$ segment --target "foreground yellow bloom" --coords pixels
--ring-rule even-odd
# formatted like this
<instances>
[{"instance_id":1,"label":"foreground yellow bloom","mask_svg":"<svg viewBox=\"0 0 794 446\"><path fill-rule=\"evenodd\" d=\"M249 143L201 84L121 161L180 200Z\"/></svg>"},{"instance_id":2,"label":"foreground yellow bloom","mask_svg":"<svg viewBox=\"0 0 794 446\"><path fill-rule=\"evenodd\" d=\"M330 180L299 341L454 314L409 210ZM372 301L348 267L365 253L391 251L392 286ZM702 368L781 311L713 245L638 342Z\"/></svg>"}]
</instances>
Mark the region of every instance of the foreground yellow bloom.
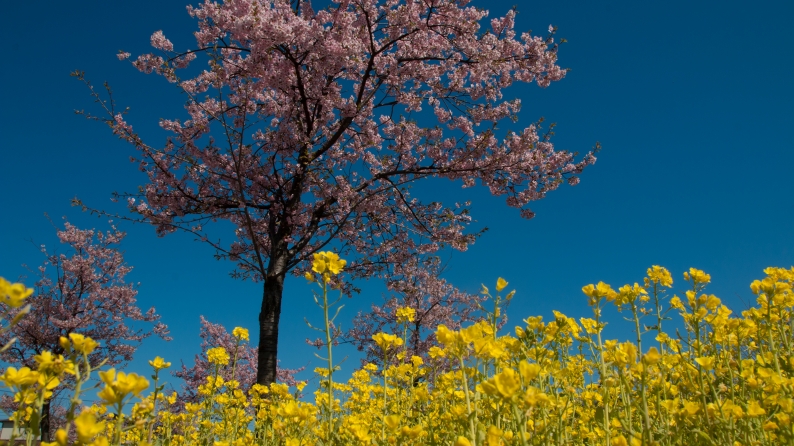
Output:
<instances>
[{"instance_id":1,"label":"foreground yellow bloom","mask_svg":"<svg viewBox=\"0 0 794 446\"><path fill-rule=\"evenodd\" d=\"M87 355L94 351L99 345L98 343L91 338L78 333L69 333L68 338L64 337L60 337L59 343L62 348L67 351L71 349L79 353Z\"/></svg>"},{"instance_id":2,"label":"foreground yellow bloom","mask_svg":"<svg viewBox=\"0 0 794 446\"><path fill-rule=\"evenodd\" d=\"M642 356L642 361L644 364L651 365L656 364L661 359L661 355L655 347L651 347L646 354Z\"/></svg>"},{"instance_id":3,"label":"foreground yellow bloom","mask_svg":"<svg viewBox=\"0 0 794 446\"><path fill-rule=\"evenodd\" d=\"M525 318L526 328L516 328L515 335L496 336L492 324L482 321L454 331L439 325L435 337L444 348L429 345L428 358L411 357L399 348L405 340L389 333L377 333L372 339L384 352L380 368L371 362L355 372L348 383L333 382L340 398L330 405L324 392L315 393L316 404L299 401L295 395L305 389L305 381L292 386L274 384L269 388L256 384L245 394L237 381L210 376L197 393L205 400L185 404L185 415L154 410L156 402L174 406L177 396L149 396L135 406L129 415L117 416L126 395L142 394L147 382L134 374L117 376L115 370L99 373L105 387L100 394L105 405L93 407L76 419L70 431L78 434L76 445L108 446L109 442L141 445L164 444L169 437L175 446L204 443L217 446L250 446L258 442L294 446L337 443L342 444L489 446L532 444L622 445L663 444L701 444L694 428L711 438L711 445L791 444L794 408L791 343L794 303L790 285L794 278L793 270L765 270L769 277L754 284L758 306L733 315L716 296L702 293L707 274L690 270L697 284L686 291L686 302L675 296L661 313L680 306L685 331L674 340L658 326L644 328L656 331L657 348L644 343L601 338L606 326L600 313L602 301L596 301L595 318L576 321L557 311L547 324L541 316ZM13 418L25 430L36 418L39 400L48 398L70 361L45 351L34 358L39 370L8 368L0 377L21 406ZM643 302L649 291L658 298L659 287L671 282L666 269L653 267L643 287L626 285L617 293L604 283L583 287L585 293L617 303ZM228 363L228 352L220 348L207 352L213 364ZM59 430L49 446L67 446L66 430ZM397 309L398 320L407 321L416 316L409 308ZM64 341L70 350L85 349L86 340ZM660 322L660 314L636 312L653 323ZM149 363L157 370L169 365L159 356ZM220 418L240 421L237 427L217 422ZM449 357L448 370L438 370L442 357ZM649 443L645 421L650 419L653 441ZM239 340L248 333L237 329L232 334ZM201 417L209 408L218 418ZM329 369L317 368L318 375L329 376ZM332 275L326 264L323 275ZM107 416L105 425L96 421Z\"/></svg>"},{"instance_id":4,"label":"foreground yellow bloom","mask_svg":"<svg viewBox=\"0 0 794 446\"><path fill-rule=\"evenodd\" d=\"M453 446L471 446L471 442L465 437L461 436L458 436L456 440L453 444Z\"/></svg>"},{"instance_id":5,"label":"foreground yellow bloom","mask_svg":"<svg viewBox=\"0 0 794 446\"><path fill-rule=\"evenodd\" d=\"M500 276L497 281L496 288L497 292L501 292L508 284L509 283L502 278Z\"/></svg>"},{"instance_id":6,"label":"foreground yellow bloom","mask_svg":"<svg viewBox=\"0 0 794 446\"><path fill-rule=\"evenodd\" d=\"M485 382L481 383L481 388L486 394L500 396L504 399L510 399L520 391L521 386L518 375L513 369L506 369Z\"/></svg>"},{"instance_id":7,"label":"foreground yellow bloom","mask_svg":"<svg viewBox=\"0 0 794 446\"><path fill-rule=\"evenodd\" d=\"M398 415L389 415L384 418L384 423L387 429L393 431L399 428L400 424L400 416Z\"/></svg>"},{"instance_id":8,"label":"foreground yellow bloom","mask_svg":"<svg viewBox=\"0 0 794 446\"><path fill-rule=\"evenodd\" d=\"M99 374L101 380L105 383L105 387L98 395L106 405L111 405L120 404L124 398L131 394L137 396L144 390L148 388L149 384L146 379L134 373L126 374L123 371L116 374L116 370L112 368L107 371L100 371Z\"/></svg>"},{"instance_id":9,"label":"foreground yellow bloom","mask_svg":"<svg viewBox=\"0 0 794 446\"><path fill-rule=\"evenodd\" d=\"M0 379L7 387L13 387L28 386L37 383L39 378L39 373L35 371L31 371L31 369L27 367L23 367L18 370L14 367L8 367Z\"/></svg>"},{"instance_id":10,"label":"foreground yellow bloom","mask_svg":"<svg viewBox=\"0 0 794 446\"><path fill-rule=\"evenodd\" d=\"M1 277L0 278L0 301L12 308L17 308L22 306L26 298L33 294L34 290L26 288L22 283L13 283L13 284Z\"/></svg>"},{"instance_id":11,"label":"foreground yellow bloom","mask_svg":"<svg viewBox=\"0 0 794 446\"><path fill-rule=\"evenodd\" d=\"M71 360L67 360L63 355L55 355L48 351L44 351L39 355L34 356L34 360L37 362L39 372L50 373L54 375L59 375L63 373L75 374L75 365Z\"/></svg>"},{"instance_id":12,"label":"foreground yellow bloom","mask_svg":"<svg viewBox=\"0 0 794 446\"><path fill-rule=\"evenodd\" d=\"M93 438L104 430L105 424L104 422L98 422L94 414L90 411L84 411L74 420L78 438L78 442L85 444L90 443Z\"/></svg>"}]
</instances>

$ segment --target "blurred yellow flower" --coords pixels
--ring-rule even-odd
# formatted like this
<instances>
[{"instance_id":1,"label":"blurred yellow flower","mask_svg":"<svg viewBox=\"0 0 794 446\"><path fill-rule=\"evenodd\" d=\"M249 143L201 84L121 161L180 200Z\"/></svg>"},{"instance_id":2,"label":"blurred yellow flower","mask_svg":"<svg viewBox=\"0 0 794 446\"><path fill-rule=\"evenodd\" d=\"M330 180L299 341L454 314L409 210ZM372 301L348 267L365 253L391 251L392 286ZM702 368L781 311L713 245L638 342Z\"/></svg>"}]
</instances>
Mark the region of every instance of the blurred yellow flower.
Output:
<instances>
[{"instance_id":1,"label":"blurred yellow flower","mask_svg":"<svg viewBox=\"0 0 794 446\"><path fill-rule=\"evenodd\" d=\"M502 278L500 276L497 280L496 287L497 292L501 292L508 284L509 283Z\"/></svg>"},{"instance_id":2,"label":"blurred yellow flower","mask_svg":"<svg viewBox=\"0 0 794 446\"><path fill-rule=\"evenodd\" d=\"M37 383L39 378L39 373L35 371L31 371L31 369L27 367L23 367L18 370L14 367L8 367L0 379L7 387L20 386L28 386Z\"/></svg>"},{"instance_id":3,"label":"blurred yellow flower","mask_svg":"<svg viewBox=\"0 0 794 446\"><path fill-rule=\"evenodd\" d=\"M453 446L471 446L471 442L465 437L461 436L458 436L456 440L453 444Z\"/></svg>"},{"instance_id":4,"label":"blurred yellow flower","mask_svg":"<svg viewBox=\"0 0 794 446\"><path fill-rule=\"evenodd\" d=\"M34 290L26 288L22 283L11 283L0 276L0 302L1 302L12 308L17 308L22 306L26 298L33 294Z\"/></svg>"},{"instance_id":5,"label":"blurred yellow flower","mask_svg":"<svg viewBox=\"0 0 794 446\"><path fill-rule=\"evenodd\" d=\"M642 362L647 365L652 365L657 363L662 358L656 347L651 347L646 354L642 356Z\"/></svg>"},{"instance_id":6,"label":"blurred yellow flower","mask_svg":"<svg viewBox=\"0 0 794 446\"><path fill-rule=\"evenodd\" d=\"M78 333L70 333L68 336L68 340L64 337L60 337L60 344L64 349L68 351L70 346L76 352L87 355L94 351L99 345L98 343L91 338Z\"/></svg>"},{"instance_id":7,"label":"blurred yellow flower","mask_svg":"<svg viewBox=\"0 0 794 446\"><path fill-rule=\"evenodd\" d=\"M748 403L747 411L747 415L751 417L758 417L766 414L766 410L761 407L760 403L756 400L753 400Z\"/></svg>"},{"instance_id":8,"label":"blurred yellow flower","mask_svg":"<svg viewBox=\"0 0 794 446\"><path fill-rule=\"evenodd\" d=\"M156 371L159 370L163 369L168 368L172 365L171 364L170 362L165 362L163 358L159 356L156 356L154 360L149 360L149 365L153 367Z\"/></svg>"},{"instance_id":9,"label":"blurred yellow flower","mask_svg":"<svg viewBox=\"0 0 794 446\"><path fill-rule=\"evenodd\" d=\"M408 307L401 307L396 310L397 322L399 324L410 322L414 322L416 312L414 308Z\"/></svg>"},{"instance_id":10,"label":"blurred yellow flower","mask_svg":"<svg viewBox=\"0 0 794 446\"><path fill-rule=\"evenodd\" d=\"M387 351L393 347L398 347L403 345L403 340L398 336L381 332L376 334L371 337L376 343L384 352Z\"/></svg>"},{"instance_id":11,"label":"blurred yellow flower","mask_svg":"<svg viewBox=\"0 0 794 446\"><path fill-rule=\"evenodd\" d=\"M105 426L105 422L97 422L96 416L90 411L85 411L75 418L74 422L76 429L78 442L84 444L90 443L94 436L95 436L103 431Z\"/></svg>"},{"instance_id":12,"label":"blurred yellow flower","mask_svg":"<svg viewBox=\"0 0 794 446\"><path fill-rule=\"evenodd\" d=\"M393 431L399 428L400 426L400 416L398 415L389 415L384 418L384 425L385 423L387 429Z\"/></svg>"},{"instance_id":13,"label":"blurred yellow flower","mask_svg":"<svg viewBox=\"0 0 794 446\"><path fill-rule=\"evenodd\" d=\"M112 368L106 371L99 371L100 378L105 385L103 389L98 395L106 405L112 405L121 403L125 397L131 394L137 396L144 390L148 388L149 384L146 379L134 373L127 374L123 372L116 373L116 369Z\"/></svg>"}]
</instances>

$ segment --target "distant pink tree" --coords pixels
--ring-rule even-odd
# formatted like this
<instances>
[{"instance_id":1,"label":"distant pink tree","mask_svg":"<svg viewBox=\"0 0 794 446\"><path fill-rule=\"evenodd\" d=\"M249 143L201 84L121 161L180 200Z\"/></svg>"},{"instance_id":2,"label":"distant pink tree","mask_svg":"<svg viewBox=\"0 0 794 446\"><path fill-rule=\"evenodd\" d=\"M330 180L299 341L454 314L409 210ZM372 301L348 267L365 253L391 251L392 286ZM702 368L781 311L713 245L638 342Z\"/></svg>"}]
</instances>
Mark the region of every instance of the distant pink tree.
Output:
<instances>
[{"instance_id":1,"label":"distant pink tree","mask_svg":"<svg viewBox=\"0 0 794 446\"><path fill-rule=\"evenodd\" d=\"M131 270L117 247L126 234L112 226L110 231L81 230L65 221L63 230L58 230L57 235L61 243L68 245L71 255L49 253L43 245L41 249L47 259L38 269L39 278L34 286L35 292L27 300L32 310L7 332L0 334L0 345L17 338L10 348L0 354L3 361L35 368L34 357L47 350L57 355L65 353L58 340L72 333L78 333L94 339L100 345L87 357L94 368L106 359L108 365L118 365L129 361L142 341L153 334L170 341L167 328L152 307L145 314L137 307L137 286L125 282L125 277ZM48 404L44 409L41 425L45 439L50 433L50 408ZM154 325L148 330L131 327L130 322L146 322Z\"/></svg>"},{"instance_id":2,"label":"distant pink tree","mask_svg":"<svg viewBox=\"0 0 794 446\"><path fill-rule=\"evenodd\" d=\"M172 134L160 148L145 143L110 99L105 101L92 89L92 93L108 114L102 121L139 150L138 166L150 178L139 194L120 194L138 220L152 223L161 236L181 229L212 245L218 257L237 262L232 276L264 282L259 319L258 382L266 384L276 380L278 331L286 273L298 275L308 270L312 253L331 248L348 260L348 278L390 277L395 267L448 246L463 251L476 237L463 231L471 220L466 206L421 201L409 194L412 183L429 177L461 181L464 188L480 183L530 219L534 214L527 206L567 180L572 186L579 181L576 175L595 160L592 150L577 162L575 153L555 150L540 122L514 131L506 129L521 109L520 98L504 99L505 89L517 82L534 82L543 87L563 78L551 27L546 39L514 32L515 9L480 29L488 11L468 6L469 0L334 0L325 8L316 12L309 1L209 0L187 12L199 21L195 47L178 53L160 30L151 36L151 45L161 53L140 55L132 64L141 71L162 75L185 93L187 119L161 119L160 126ZM220 240L204 226L223 219L235 225L233 241ZM208 67L200 72L186 69L200 54L207 57ZM83 72L73 74L85 82Z\"/></svg>"},{"instance_id":3,"label":"distant pink tree","mask_svg":"<svg viewBox=\"0 0 794 446\"><path fill-rule=\"evenodd\" d=\"M190 369L183 363L180 370L175 371L171 374L183 380L182 391L179 399L181 403L199 401L198 386L207 383L207 377L214 373L214 366L209 363L206 354L208 349L216 347L224 347L233 359L238 341L222 325L209 322L204 317L200 315L201 354L195 355L194 364ZM256 369L258 353L258 347L252 347L246 342L237 347L237 364L233 371L232 366L221 369L220 374L226 382L233 379L239 381L241 389L248 390L256 381L257 373ZM277 368L277 381L294 386L297 382L293 376L304 369L285 369Z\"/></svg>"},{"instance_id":4,"label":"distant pink tree","mask_svg":"<svg viewBox=\"0 0 794 446\"><path fill-rule=\"evenodd\" d=\"M386 284L393 293L383 305L372 304L370 312L359 312L352 324L352 328L345 333L345 341L354 344L359 350L367 353L366 361L382 362L382 353L372 339L372 335L384 331L402 336L406 327L408 331L405 346L408 360L413 355L425 357L430 347L437 345L434 334L435 328L441 323L454 330L468 322L474 322L484 318L479 306L483 300L483 296L463 292L439 277L443 269L437 256L423 259L421 266L416 265L420 259L412 259L410 264L396 266L393 271L399 275L392 276ZM415 311L414 321L405 325L398 324L396 313L397 309L407 307ZM409 274L404 277L398 274Z\"/></svg>"}]
</instances>

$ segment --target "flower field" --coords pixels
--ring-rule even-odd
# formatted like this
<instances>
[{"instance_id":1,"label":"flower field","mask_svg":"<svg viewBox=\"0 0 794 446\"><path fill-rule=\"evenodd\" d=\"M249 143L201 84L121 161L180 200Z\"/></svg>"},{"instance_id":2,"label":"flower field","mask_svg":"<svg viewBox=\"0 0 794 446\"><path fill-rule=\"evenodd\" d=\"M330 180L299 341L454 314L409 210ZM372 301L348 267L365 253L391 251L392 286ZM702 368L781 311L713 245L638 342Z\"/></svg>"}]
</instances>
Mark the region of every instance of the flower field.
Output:
<instances>
[{"instance_id":1,"label":"flower field","mask_svg":"<svg viewBox=\"0 0 794 446\"><path fill-rule=\"evenodd\" d=\"M503 278L496 281L495 294L483 286L483 294L490 299L480 322L454 332L441 324L434 333L438 343L425 357L407 357L404 349L408 324L415 318L412 308L400 308L395 316L407 329L401 333L377 333L373 338L383 354L380 365L370 363L341 380L332 359L332 342L327 342L327 367L316 369L322 384L312 397L298 398L306 383L293 388L278 383L267 387L257 384L248 389L218 375L221 368L236 368L236 352L214 347L206 353L216 372L199 390L202 401L178 405L176 394L164 394L158 375L171 364L159 357L149 362L154 370L151 381L136 374L91 368L86 357L97 345L91 339L75 334L61 340L64 356L45 352L36 357L37 369L8 367L0 379L21 406L14 415L15 433L26 432L20 439L30 445L36 436L43 406L56 387L68 381L74 388L67 414L68 424L58 429L51 444L129 445L456 445L767 445L794 444L794 346L792 317L794 269L766 268L766 277L749 285L757 298L754 306L736 315L706 290L711 276L694 268L683 274L683 296L672 295L673 277L664 267L652 266L643 281L615 289L604 283L583 286L593 317L576 320L557 312L548 322L539 316L529 317L509 335L496 332L502 305L513 296ZM328 296L346 263L331 253L319 253L307 278L319 287L318 302L325 310L326 340L331 340L332 321ZM0 293L6 313L4 331L18 320L7 316L17 313L33 290L2 280ZM624 341L610 339L601 309L614 304L632 325L635 337ZM238 327L232 332L239 345L248 341L248 331ZM80 398L97 395L103 403L85 408ZM672 330L671 315L684 330ZM92 378L102 381L95 390Z\"/></svg>"}]
</instances>

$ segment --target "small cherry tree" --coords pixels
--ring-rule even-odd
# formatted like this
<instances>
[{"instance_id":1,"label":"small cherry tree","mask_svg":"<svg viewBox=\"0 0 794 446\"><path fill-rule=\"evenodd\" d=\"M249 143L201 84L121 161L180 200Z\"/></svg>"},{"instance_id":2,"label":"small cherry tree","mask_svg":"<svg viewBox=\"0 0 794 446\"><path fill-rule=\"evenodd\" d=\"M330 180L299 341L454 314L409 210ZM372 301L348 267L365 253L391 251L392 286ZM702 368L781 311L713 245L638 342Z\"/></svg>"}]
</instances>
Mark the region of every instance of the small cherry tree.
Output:
<instances>
[{"instance_id":1,"label":"small cherry tree","mask_svg":"<svg viewBox=\"0 0 794 446\"><path fill-rule=\"evenodd\" d=\"M393 276L386 285L395 293L382 306L373 303L369 312L359 312L354 319L351 329L346 332L345 339L367 354L366 361L382 362L382 350L376 346L372 339L373 334L384 331L400 335L406 334L407 338L405 342L406 360L415 355L427 358L428 349L437 344L434 333L437 326L442 324L453 330L459 329L462 324L483 319L485 314L479 310L484 298L480 295L475 295L461 291L440 277L443 268L438 257L428 257L423 260L420 266L413 264L395 266L396 273L411 272L409 277ZM413 310L412 321L400 321L397 311L405 308ZM412 259L412 263L419 262L419 259ZM312 345L319 344L315 340Z\"/></svg>"},{"instance_id":2,"label":"small cherry tree","mask_svg":"<svg viewBox=\"0 0 794 446\"><path fill-rule=\"evenodd\" d=\"M207 383L207 377L212 376L214 372L214 367L207 358L207 350L211 348L223 347L230 355L234 359L236 353L236 365L222 368L219 373L226 381L235 380L239 382L240 388L247 392L256 381L257 373L256 369L258 354L258 348L250 345L247 338L247 329L244 337L240 335L236 337L228 332L222 325L213 323L200 316L201 354L197 354L194 359L194 365L189 368L183 363L180 370L173 371L172 375L183 380L182 390L179 400L182 404L186 402L196 403L200 398L198 391L199 386ZM294 386L297 382L293 376L304 369L285 369L277 368L277 381Z\"/></svg>"},{"instance_id":3,"label":"small cherry tree","mask_svg":"<svg viewBox=\"0 0 794 446\"><path fill-rule=\"evenodd\" d=\"M513 131L498 127L516 121L521 99L504 97L505 89L517 82L534 82L543 88L566 75L558 65L554 29L544 38L514 31L515 9L481 27L488 11L468 6L469 0L334 0L324 9L315 11L308 0L230 0L220 3L208 0L187 12L199 21L195 47L179 52L160 30L151 36L151 44L161 53L140 55L132 64L141 71L161 75L185 93L187 119L161 119L160 126L173 135L159 148L144 142L114 103L91 91L108 115L102 118L116 135L138 148L140 168L150 180L137 194L120 194L138 220L154 224L159 235L183 230L214 247L217 256L237 262L232 276L264 282L259 317L257 381L266 385L276 380L278 332L286 274L299 275L308 270L312 254L328 247L351 261L346 268L351 277L392 277L394 267L447 247L464 251L476 236L464 231L471 220L466 206L424 202L411 196L411 184L430 177L458 180L467 188L479 182L529 219L534 215L527 205L566 181L573 186L584 168L596 161L592 151L576 162L576 153L555 150L540 122ZM235 225L233 240L225 242L206 231L206 226L223 219ZM200 73L186 68L203 54L208 64ZM73 74L85 82L83 72Z\"/></svg>"},{"instance_id":4,"label":"small cherry tree","mask_svg":"<svg viewBox=\"0 0 794 446\"><path fill-rule=\"evenodd\" d=\"M27 301L31 306L31 311L9 330L0 335L0 344L4 344L16 337L16 342L0 354L2 361L36 368L34 357L48 351L57 356L65 353L59 339L73 333L88 336L100 344L88 357L93 368L105 361L108 365L117 365L129 361L142 341L153 334L170 341L167 328L152 307L144 314L136 303L137 290L135 285L125 282L125 277L131 270L117 246L126 235L112 226L109 231L81 230L65 221L64 230L58 230L57 235L61 243L68 245L71 255L49 253L43 245L41 249L47 259L38 269L39 278L34 287L35 291ZM44 406L40 429L46 442L50 432L50 402ZM154 325L148 330L132 327L128 322L146 322ZM52 399L57 401L59 386ZM11 401L6 399L4 404L9 405ZM15 309L7 309L13 314Z\"/></svg>"}]
</instances>

